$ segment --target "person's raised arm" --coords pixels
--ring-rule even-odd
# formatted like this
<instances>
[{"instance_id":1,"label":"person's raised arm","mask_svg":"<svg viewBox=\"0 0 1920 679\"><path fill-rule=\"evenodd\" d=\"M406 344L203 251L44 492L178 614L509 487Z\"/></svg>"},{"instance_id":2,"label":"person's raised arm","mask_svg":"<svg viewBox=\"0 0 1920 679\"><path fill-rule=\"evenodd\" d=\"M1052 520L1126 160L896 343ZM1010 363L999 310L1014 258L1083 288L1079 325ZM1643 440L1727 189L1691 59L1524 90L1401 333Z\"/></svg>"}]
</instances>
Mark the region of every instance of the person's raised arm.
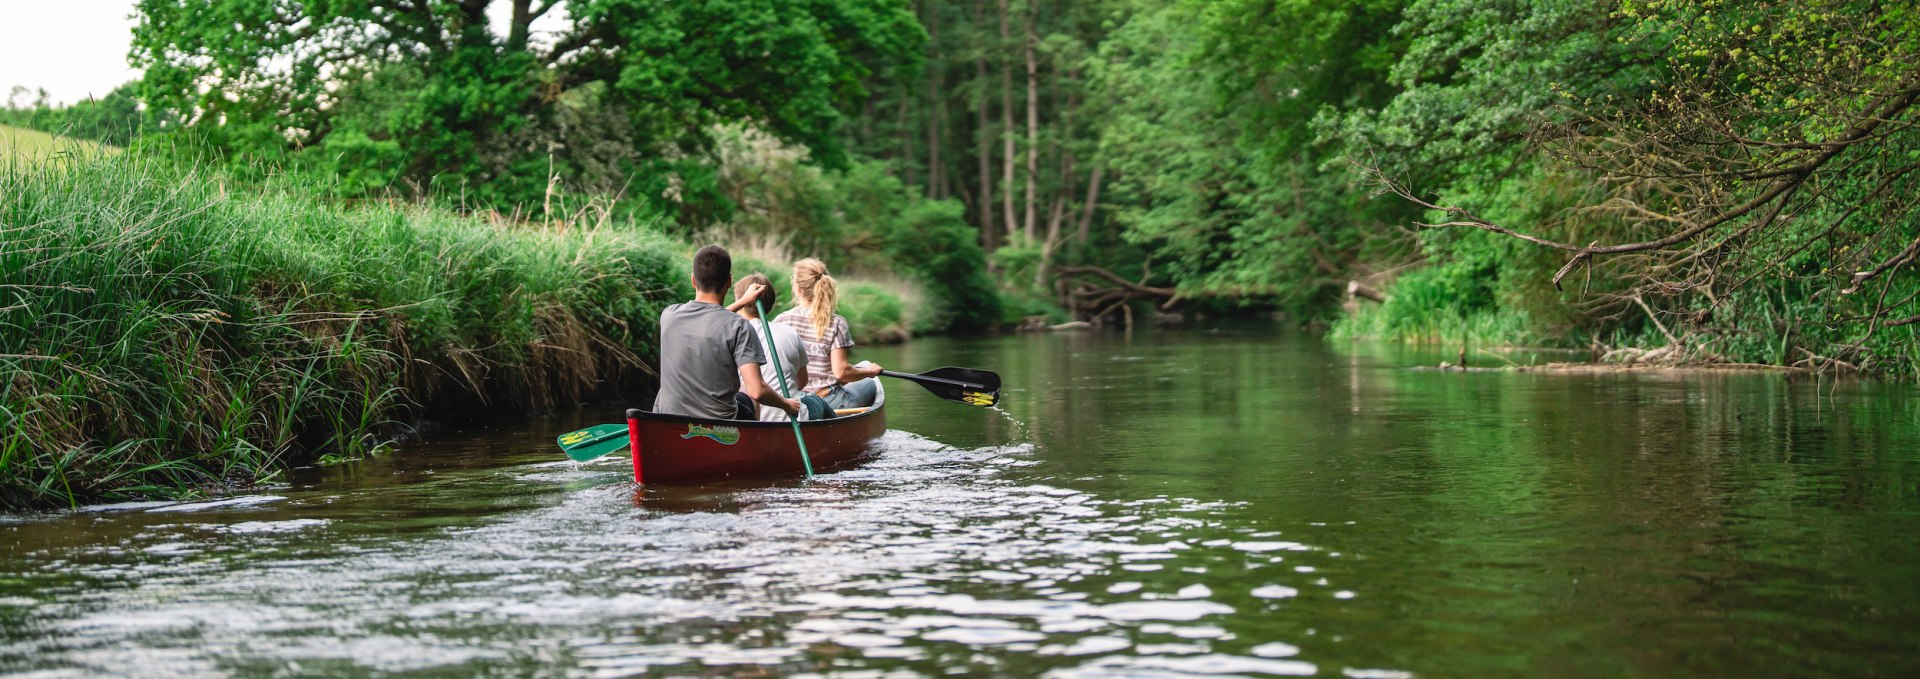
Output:
<instances>
[{"instance_id":1,"label":"person's raised arm","mask_svg":"<svg viewBox=\"0 0 1920 679\"><path fill-rule=\"evenodd\" d=\"M754 284L749 286L745 294L741 295L731 304L727 305L726 309L731 312L739 312L741 309L750 307L766 287L758 284Z\"/></svg>"},{"instance_id":2,"label":"person's raised arm","mask_svg":"<svg viewBox=\"0 0 1920 679\"><path fill-rule=\"evenodd\" d=\"M746 363L738 367L742 391L759 404L783 410L790 416L797 416L800 406L798 401L782 397L773 386L765 384L761 376L760 363Z\"/></svg>"}]
</instances>

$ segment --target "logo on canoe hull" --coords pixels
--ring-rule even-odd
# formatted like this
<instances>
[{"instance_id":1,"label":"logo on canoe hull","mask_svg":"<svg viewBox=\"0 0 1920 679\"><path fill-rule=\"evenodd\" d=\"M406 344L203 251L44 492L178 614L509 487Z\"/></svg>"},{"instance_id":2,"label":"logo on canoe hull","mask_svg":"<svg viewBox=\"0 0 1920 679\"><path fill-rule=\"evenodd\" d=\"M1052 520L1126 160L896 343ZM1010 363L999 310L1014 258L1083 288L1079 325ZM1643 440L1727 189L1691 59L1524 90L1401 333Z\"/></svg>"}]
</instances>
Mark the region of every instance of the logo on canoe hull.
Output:
<instances>
[{"instance_id":1,"label":"logo on canoe hull","mask_svg":"<svg viewBox=\"0 0 1920 679\"><path fill-rule=\"evenodd\" d=\"M687 432L680 437L684 440L698 437L705 437L724 445L734 445L740 438L739 430L735 427L729 426L718 426L712 427L696 424L689 424Z\"/></svg>"}]
</instances>

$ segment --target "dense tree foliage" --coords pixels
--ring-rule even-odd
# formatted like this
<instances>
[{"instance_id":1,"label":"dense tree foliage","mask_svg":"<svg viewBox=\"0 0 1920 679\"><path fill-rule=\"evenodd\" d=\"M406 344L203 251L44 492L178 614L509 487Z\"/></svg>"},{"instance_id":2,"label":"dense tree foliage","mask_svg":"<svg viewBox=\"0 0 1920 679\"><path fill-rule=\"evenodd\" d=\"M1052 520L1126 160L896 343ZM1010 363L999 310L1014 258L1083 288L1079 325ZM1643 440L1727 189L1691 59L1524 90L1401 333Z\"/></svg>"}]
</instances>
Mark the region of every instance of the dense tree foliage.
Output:
<instances>
[{"instance_id":1,"label":"dense tree foliage","mask_svg":"<svg viewBox=\"0 0 1920 679\"><path fill-rule=\"evenodd\" d=\"M348 193L392 186L448 184L488 202L539 204L561 181L586 191L619 191L664 205L711 209L712 173L701 164L715 124L744 121L812 149L814 157L831 164L845 161L836 133L844 112L864 98L862 83L876 70L914 63L923 34L900 2L882 0L493 0L215 0L142 0L134 48L135 62L146 69L141 92L154 110L172 112L215 145L241 157L282 156L334 173ZM553 12L565 13L564 28L536 39L535 22ZM501 3L511 12L504 36L490 28L489 10Z\"/></svg>"},{"instance_id":2,"label":"dense tree foliage","mask_svg":"<svg viewBox=\"0 0 1920 679\"><path fill-rule=\"evenodd\" d=\"M1119 170L1115 197L1137 203L1115 214L1128 239L1148 245L1169 264L1167 275L1189 291L1276 298L1292 310L1310 313L1348 275L1363 250L1393 245L1366 239L1404 207L1370 202L1349 173L1324 168L1341 157L1342 147L1319 139L1312 123L1323 107L1376 107L1386 102L1385 59L1401 39L1388 32L1397 2L1278 3L1236 0L1141 9L1107 44L1109 54L1132 57L1110 60L1104 76L1113 86L1102 138L1103 156Z\"/></svg>"},{"instance_id":3,"label":"dense tree foliage","mask_svg":"<svg viewBox=\"0 0 1920 679\"><path fill-rule=\"evenodd\" d=\"M1369 0L1190 0L1072 3L1031 1L920 8L931 39L926 88L875 87L855 147L892 161L930 196L958 195L999 262L1105 266L1147 284L1112 288L1135 297L1233 298L1321 316L1349 278L1383 299L1341 322L1346 334L1428 338L1672 344L1670 355L1815 365L1913 362L1920 301L1911 268L1920 249L1911 202L1916 13L1910 4L1861 1ZM1087 217L1063 231L1033 227L1034 203Z\"/></svg>"},{"instance_id":4,"label":"dense tree foliage","mask_svg":"<svg viewBox=\"0 0 1920 679\"><path fill-rule=\"evenodd\" d=\"M1563 206L1535 196L1503 196L1459 190L1439 201L1395 181L1411 172L1388 172L1381 178L1415 203L1442 209L1446 226L1478 228L1565 253L1549 280L1575 277L1596 318L1645 317L1673 353L1825 367L1914 361L1912 329L1888 332L1920 321L1920 277L1901 273L1920 251L1912 171L1920 154L1914 107L1920 96L1920 18L1911 6L1870 2L1662 2L1622 4L1600 28L1582 29L1582 36L1605 35L1628 47L1611 49L1613 58L1581 59L1569 79L1551 81L1562 113L1532 125L1523 149L1539 160L1539 182L1576 182L1581 186ZM1605 291L1588 291L1586 282L1597 274ZM1485 173L1465 178L1491 185Z\"/></svg>"},{"instance_id":5,"label":"dense tree foliage","mask_svg":"<svg viewBox=\"0 0 1920 679\"><path fill-rule=\"evenodd\" d=\"M147 116L143 114L132 86L121 86L102 98L84 100L69 106L55 106L44 91L30 92L18 86L11 93L4 107L0 107L0 124L27 128L124 147L140 134Z\"/></svg>"},{"instance_id":6,"label":"dense tree foliage","mask_svg":"<svg viewBox=\"0 0 1920 679\"><path fill-rule=\"evenodd\" d=\"M1920 311L1913 125L1920 16L1907 2L1759 0L969 0L964 2L513 0L504 36L487 28L485 0L367 0L314 3L144 0L135 58L149 69L140 91L148 108L249 159L272 155L321 171L342 194L440 185L495 204L543 205L559 194L614 196L672 214L688 230L714 225L932 281L971 281L941 292L952 311L990 302L974 272L990 262L1022 314L1058 304L1081 316L1114 312L1128 301L1279 308L1300 319L1336 320L1342 334L1431 339L1674 345L1673 355L1815 365L1912 364ZM765 135L774 144L748 154L725 151L728 135ZM1339 310L1335 302L1356 289L1382 302ZM566 18L547 34L533 28L541 16Z\"/></svg>"}]
</instances>

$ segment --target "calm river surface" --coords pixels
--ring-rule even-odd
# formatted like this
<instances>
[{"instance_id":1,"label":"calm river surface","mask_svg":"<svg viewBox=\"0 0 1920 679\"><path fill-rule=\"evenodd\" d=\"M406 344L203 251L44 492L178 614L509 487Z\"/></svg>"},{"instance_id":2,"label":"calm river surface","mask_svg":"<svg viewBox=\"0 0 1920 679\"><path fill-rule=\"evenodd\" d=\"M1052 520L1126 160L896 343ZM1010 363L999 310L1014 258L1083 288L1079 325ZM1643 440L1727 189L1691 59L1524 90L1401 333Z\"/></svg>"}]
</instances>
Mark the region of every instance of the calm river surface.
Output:
<instances>
[{"instance_id":1,"label":"calm river surface","mask_svg":"<svg viewBox=\"0 0 1920 679\"><path fill-rule=\"evenodd\" d=\"M619 420L618 408L452 431L384 458L295 473L289 485L211 502L107 507L0 519L0 670L49 676L794 674L802 672L1083 676L1304 675L1361 677L1914 676L1920 673L1920 400L1909 385L1791 381L1776 375L1562 375L1412 371L1443 357L1401 347L1354 345L1254 329L923 340L860 354L901 370L963 365L996 369L1006 378L1005 415L939 401L907 382L890 384L890 432L877 459L805 482L634 491L624 458L569 464L552 447L555 435L584 424Z\"/></svg>"}]
</instances>

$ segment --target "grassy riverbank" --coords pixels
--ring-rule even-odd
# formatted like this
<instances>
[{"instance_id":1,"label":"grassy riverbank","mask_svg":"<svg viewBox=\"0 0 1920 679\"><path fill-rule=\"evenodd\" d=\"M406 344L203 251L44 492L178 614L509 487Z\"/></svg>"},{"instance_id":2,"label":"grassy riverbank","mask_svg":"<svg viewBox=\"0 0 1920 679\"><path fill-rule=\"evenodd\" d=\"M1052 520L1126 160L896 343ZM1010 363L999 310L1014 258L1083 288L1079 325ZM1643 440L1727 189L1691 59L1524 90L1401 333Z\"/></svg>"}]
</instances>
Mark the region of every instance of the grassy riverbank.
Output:
<instances>
[{"instance_id":1,"label":"grassy riverbank","mask_svg":"<svg viewBox=\"0 0 1920 679\"><path fill-rule=\"evenodd\" d=\"M0 373L0 507L59 505L92 498L167 494L268 480L287 465L324 453L350 457L374 451L406 415L485 409L536 410L636 390L650 379L659 308L685 298L688 245L639 226L532 225L470 218L437 209L374 203L353 207L326 204L295 189L240 189L219 175L174 169L165 163L118 155L98 162L6 165L0 172ZM899 308L900 302L871 289L868 305Z\"/></svg>"},{"instance_id":2,"label":"grassy riverbank","mask_svg":"<svg viewBox=\"0 0 1920 679\"><path fill-rule=\"evenodd\" d=\"M1489 233L1429 231L1426 236L1445 243L1428 249L1421 266L1367 280L1381 300L1351 299L1330 327L1333 338L1393 341L1448 346L1526 346L1589 349L1609 363L1645 363L1664 366L1766 366L1825 373L1848 373L1895 379L1920 379L1920 323L1889 318L1861 323L1920 295L1913 280L1894 283L1887 296L1834 294L1818 284L1783 284L1764 295L1748 290L1691 300L1636 293L1627 284L1603 274L1556 290L1549 281L1566 260L1552 251ZM1852 269L1831 269L1816 259L1800 259L1791 273L1810 277L1847 275ZM1912 243L1915 235L1890 223L1887 234L1900 243Z\"/></svg>"}]
</instances>

